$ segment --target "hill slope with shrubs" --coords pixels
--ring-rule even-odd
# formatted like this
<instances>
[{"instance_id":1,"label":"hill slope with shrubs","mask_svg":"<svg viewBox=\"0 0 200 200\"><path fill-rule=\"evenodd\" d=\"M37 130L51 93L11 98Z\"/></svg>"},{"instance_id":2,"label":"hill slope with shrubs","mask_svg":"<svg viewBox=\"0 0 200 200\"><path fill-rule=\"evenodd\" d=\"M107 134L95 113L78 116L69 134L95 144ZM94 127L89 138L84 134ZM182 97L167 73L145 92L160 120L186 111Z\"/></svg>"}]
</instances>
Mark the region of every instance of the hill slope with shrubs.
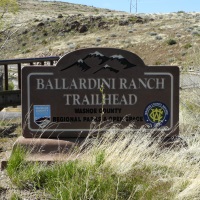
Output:
<instances>
[{"instance_id":1,"label":"hill slope with shrubs","mask_svg":"<svg viewBox=\"0 0 200 200\"><path fill-rule=\"evenodd\" d=\"M133 14L105 9L101 9L87 6L60 2L53 2L34 0L19 0L19 12L15 15L9 14L4 18L9 25L0 32L0 40L1 52L0 59L4 59L45 56L58 55L62 55L80 48L95 47L110 47L126 49L139 55L144 60L147 65L167 65L192 66L197 65L198 61L200 38L200 13L187 13L180 11L176 13L160 14Z\"/></svg>"}]
</instances>

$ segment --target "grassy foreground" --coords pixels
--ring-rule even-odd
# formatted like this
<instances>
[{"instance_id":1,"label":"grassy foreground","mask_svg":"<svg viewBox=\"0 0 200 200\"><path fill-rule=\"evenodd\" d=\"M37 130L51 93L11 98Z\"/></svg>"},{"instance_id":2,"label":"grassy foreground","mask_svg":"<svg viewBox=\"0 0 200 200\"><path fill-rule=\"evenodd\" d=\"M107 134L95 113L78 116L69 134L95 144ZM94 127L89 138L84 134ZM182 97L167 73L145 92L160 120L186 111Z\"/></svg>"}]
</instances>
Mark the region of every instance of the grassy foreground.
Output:
<instances>
[{"instance_id":1,"label":"grassy foreground","mask_svg":"<svg viewBox=\"0 0 200 200\"><path fill-rule=\"evenodd\" d=\"M189 148L171 149L158 149L158 142L150 146L151 140L146 131L142 129L134 132L131 125L125 129L120 129L115 125L115 131L109 131L100 139L87 140L82 151L72 153L73 160L61 163L50 165L35 163L27 163L25 160L27 153L22 149L16 148L11 157L8 164L7 172L14 185L21 189L26 189L30 191L43 191L44 199L63 199L70 200L85 199L123 200L128 199L133 200L142 199L147 200L154 199L198 199L200 188L200 176L199 171L200 163L198 159L198 153L200 138L198 134L188 139Z\"/></svg>"},{"instance_id":2,"label":"grassy foreground","mask_svg":"<svg viewBox=\"0 0 200 200\"><path fill-rule=\"evenodd\" d=\"M70 156L66 157L66 162L58 163L50 165L26 162L26 157L29 153L22 149L16 148L10 158L7 169L7 173L14 185L19 189L31 192L38 192L38 199L79 200L162 200L199 200L200 191L200 127L198 123L200 106L200 89L192 88L180 91L180 136L187 142L188 146L180 148L159 148L159 138L152 144L151 134L143 129L133 131L134 124L130 124L126 129L121 129L121 124L116 124L104 134L104 136L97 139L87 139L82 148L74 150ZM20 194L13 194L12 199L21 199Z\"/></svg>"}]
</instances>

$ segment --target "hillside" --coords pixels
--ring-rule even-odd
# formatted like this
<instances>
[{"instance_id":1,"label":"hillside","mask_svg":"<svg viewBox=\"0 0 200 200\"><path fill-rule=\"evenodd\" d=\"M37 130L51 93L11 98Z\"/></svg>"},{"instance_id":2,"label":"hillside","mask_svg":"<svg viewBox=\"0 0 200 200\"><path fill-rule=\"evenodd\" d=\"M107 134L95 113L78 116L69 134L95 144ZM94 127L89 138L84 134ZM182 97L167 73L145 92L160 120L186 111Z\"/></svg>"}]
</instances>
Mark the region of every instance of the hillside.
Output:
<instances>
[{"instance_id":1,"label":"hillside","mask_svg":"<svg viewBox=\"0 0 200 200\"><path fill-rule=\"evenodd\" d=\"M200 26L200 13L187 13L180 11L176 13L160 14L140 14L136 15L122 12L80 5L61 2L53 2L34 0L19 0L20 9L16 15L7 14L5 22L9 22L5 30L0 33L0 44L1 50L0 59L6 59L58 55L62 55L80 48L95 47L112 47L126 49L139 55L144 60L146 65L168 65L191 66L197 66L199 62Z\"/></svg>"}]
</instances>

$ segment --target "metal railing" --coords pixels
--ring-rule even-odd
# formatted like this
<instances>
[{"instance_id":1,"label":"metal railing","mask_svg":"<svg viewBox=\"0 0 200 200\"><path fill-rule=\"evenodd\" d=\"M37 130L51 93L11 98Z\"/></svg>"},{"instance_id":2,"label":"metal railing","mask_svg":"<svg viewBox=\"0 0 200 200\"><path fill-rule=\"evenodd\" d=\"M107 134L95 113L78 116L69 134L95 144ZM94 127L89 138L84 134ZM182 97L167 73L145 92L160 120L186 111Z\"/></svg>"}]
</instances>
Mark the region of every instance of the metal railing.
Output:
<instances>
[{"instance_id":1,"label":"metal railing","mask_svg":"<svg viewBox=\"0 0 200 200\"><path fill-rule=\"evenodd\" d=\"M20 59L0 60L0 66L1 72L3 76L2 78L4 82L4 88L1 84L1 88L3 88L3 91L0 91L0 112L3 107L20 105L21 103L21 71L22 67L28 64L29 65L54 65L59 59L58 55L53 57L31 58L21 59ZM19 90L8 91L9 87L9 67L10 67L16 71L17 75L17 83L18 81L17 89Z\"/></svg>"},{"instance_id":2,"label":"metal railing","mask_svg":"<svg viewBox=\"0 0 200 200\"><path fill-rule=\"evenodd\" d=\"M21 89L21 69L23 65L23 64L38 65L38 62L41 65L43 65L48 62L50 63L46 65L54 65L54 62L59 60L59 57L57 56L53 56L51 57L33 58L19 59L1 60L0 61L0 66L3 66L3 72L4 86L4 90L8 90L8 78L9 80L8 67L11 66L16 65L17 69L18 79L18 89Z\"/></svg>"}]
</instances>

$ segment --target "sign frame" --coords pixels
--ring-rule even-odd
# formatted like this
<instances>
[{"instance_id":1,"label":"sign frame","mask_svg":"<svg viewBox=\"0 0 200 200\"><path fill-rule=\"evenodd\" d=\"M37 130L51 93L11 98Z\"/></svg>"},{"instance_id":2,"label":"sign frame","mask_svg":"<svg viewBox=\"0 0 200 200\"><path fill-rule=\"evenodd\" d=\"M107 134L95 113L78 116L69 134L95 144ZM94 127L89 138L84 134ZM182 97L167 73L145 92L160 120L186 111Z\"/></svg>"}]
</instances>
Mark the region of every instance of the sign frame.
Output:
<instances>
[{"instance_id":1,"label":"sign frame","mask_svg":"<svg viewBox=\"0 0 200 200\"><path fill-rule=\"evenodd\" d=\"M178 121L179 123L179 68L176 66L146 66L142 60L137 55L127 51L119 49L107 48L90 48L88 49L84 49L73 52L66 55L61 58L55 67L43 66L28 66L23 68L22 71L22 119L23 119L22 123L24 127L23 130L23 136L28 138L31 137L57 138L78 137L86 137L91 130L88 122L88 128L77 128L77 123L75 128L60 128L56 129L54 125L49 128L41 128L33 127L33 124L31 118L32 109L34 105L45 105L42 103L32 104L31 99L34 98L33 92L34 84L32 84L34 77L56 76L55 75L55 71L61 69L59 73L63 75L63 69L67 68L66 65L71 66L72 60L78 60L79 56L85 57L85 55L90 55L95 52L103 52L101 55L108 53L110 57L114 54L115 56L113 60L118 56L121 60L122 54L125 58L127 56L130 63L131 58L134 62L135 68L138 74L143 74L144 77L165 77L170 80L168 91L168 94L170 94L170 107L169 105L170 114L168 128L165 127L166 136L170 137L179 134ZM80 71L86 72L89 68L87 64L86 68L85 68ZM152 100L148 103L160 102L156 100ZM92 59L96 59L96 53L95 57L92 55ZM45 103L48 106L52 107L51 104ZM139 127L134 130L141 129ZM76 63L77 67L80 65ZM110 63L113 61L109 61L109 65ZM153 78L151 82L153 84ZM158 88L158 92L160 91ZM90 54L87 53L90 52Z\"/></svg>"}]
</instances>

